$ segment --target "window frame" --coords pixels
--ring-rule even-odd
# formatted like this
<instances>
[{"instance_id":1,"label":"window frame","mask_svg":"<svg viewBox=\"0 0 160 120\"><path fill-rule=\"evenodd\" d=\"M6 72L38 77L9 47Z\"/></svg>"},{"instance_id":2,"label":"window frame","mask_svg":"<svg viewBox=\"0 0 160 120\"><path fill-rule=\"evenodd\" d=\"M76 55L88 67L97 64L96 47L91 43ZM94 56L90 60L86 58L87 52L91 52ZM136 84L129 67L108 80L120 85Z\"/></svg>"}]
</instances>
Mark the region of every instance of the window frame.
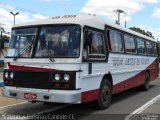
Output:
<instances>
[{"instance_id":1,"label":"window frame","mask_svg":"<svg viewBox=\"0 0 160 120\"><path fill-rule=\"evenodd\" d=\"M111 49L109 51L113 53L124 53L125 49L124 44L124 34L123 33L113 29L106 29L106 35L109 30L109 36L106 37L109 37L109 39L107 39L108 45L109 45ZM120 34L121 36L122 49L124 50L121 51L112 51L111 39L110 39L110 31L113 31Z\"/></svg>"},{"instance_id":2,"label":"window frame","mask_svg":"<svg viewBox=\"0 0 160 120\"><path fill-rule=\"evenodd\" d=\"M157 43L153 42L154 46L155 44L155 49L153 50L156 50L156 55L154 51L154 56L158 56L158 47Z\"/></svg>"},{"instance_id":3,"label":"window frame","mask_svg":"<svg viewBox=\"0 0 160 120\"><path fill-rule=\"evenodd\" d=\"M106 33L105 36L106 34L107 48L107 49L109 53L112 53L117 54L115 53L120 54L122 54L127 55L127 54L131 55L144 56L152 57L153 56L157 57L158 55L158 47L156 51L157 51L157 55L153 54L154 55L147 55L147 53L143 54L138 54L138 53L137 38L142 39L144 40L145 44L145 53L146 51L146 41L152 42L152 43L156 44L157 47L157 42L155 41L153 41L144 37L136 35L137 34L133 34L129 32L123 30L116 27L111 26L109 25L105 25L105 29ZM123 43L124 49L124 53L122 52L114 52L109 49L110 45L109 46L109 41L107 33L107 30L113 30L121 33L123 37ZM135 38L136 53L135 53L129 52L131 53L126 52L125 48L126 46L125 47L124 35L133 36L131 37Z\"/></svg>"},{"instance_id":4,"label":"window frame","mask_svg":"<svg viewBox=\"0 0 160 120\"><path fill-rule=\"evenodd\" d=\"M132 35L127 34L125 33L123 37L124 41L125 51L125 53L130 54L136 55L138 53L137 50L137 38ZM129 37L129 41L131 37L132 38L134 39L135 51L136 52L127 52L126 49L125 36L125 35Z\"/></svg>"},{"instance_id":5,"label":"window frame","mask_svg":"<svg viewBox=\"0 0 160 120\"><path fill-rule=\"evenodd\" d=\"M153 46L153 42L149 41L147 41L146 42L146 54L149 56L154 56L154 51L152 54L148 54L147 49L148 49L147 46L147 42L150 43L152 43L152 44L150 44L152 47L151 49L153 49Z\"/></svg>"},{"instance_id":6,"label":"window frame","mask_svg":"<svg viewBox=\"0 0 160 120\"><path fill-rule=\"evenodd\" d=\"M39 24L34 25L22 26L18 27L14 27L13 26L12 31L17 29L30 28L37 28L37 32L35 37L36 37L33 43L32 52L31 50L32 54L31 52L31 57L17 57L17 58L30 59L30 58L35 59L46 59L46 58L48 59L49 57L35 57L37 47L38 43L38 41L40 33L42 27L55 26L76 26L80 28L81 35L80 36L80 45L79 49L80 48L79 52L79 56L74 58L72 57L58 57L60 58L54 57L57 59L61 58L64 59L62 58L67 59L75 59L80 58L81 54L81 46L82 36L83 32L82 34L83 27L79 24L73 23L74 24L70 23L66 23L68 24L62 23L58 23L60 24L49 24L37 25ZM6 55L6 58L14 58L16 57L7 57ZM9 46L11 41L11 39L9 42Z\"/></svg>"},{"instance_id":7,"label":"window frame","mask_svg":"<svg viewBox=\"0 0 160 120\"><path fill-rule=\"evenodd\" d=\"M146 55L146 40L141 38L137 37L136 42L137 42L137 51L138 55ZM144 47L145 53L143 54L144 53L139 53L138 48L139 50L138 44L137 40L138 42L138 39L144 42Z\"/></svg>"},{"instance_id":8,"label":"window frame","mask_svg":"<svg viewBox=\"0 0 160 120\"><path fill-rule=\"evenodd\" d=\"M38 35L34 48L33 56L35 56L32 58L50 58L48 57L36 57L36 54L39 40L41 30L43 29L41 28L48 27L58 27L56 26L60 27L59 26L65 27L68 26L66 27L70 26L74 26L79 27L80 31L80 36L79 40L80 38L79 45L79 49L78 56L76 57L54 57L54 59L62 59L60 58L64 59L62 58L69 59L75 59L80 57L80 55L81 49L80 51L81 47L81 42L82 38L81 40L82 30L81 32L82 28L80 25L76 24L50 24L48 25L40 25L38 29L39 29L38 34Z\"/></svg>"},{"instance_id":9,"label":"window frame","mask_svg":"<svg viewBox=\"0 0 160 120\"><path fill-rule=\"evenodd\" d=\"M35 35L35 39L31 42L33 42L33 45L30 52L30 56L28 57L23 57L22 55L18 56L20 55L16 56L7 56L8 52L7 50L7 52L5 57L8 58L21 58L25 59L32 58L36 58L33 56L34 52L34 48L35 50L34 45L37 40L38 35L39 33L38 34L39 30L39 27L37 26L30 25L32 26L28 26L16 27L12 28L11 32L12 31L14 30L25 29L36 29ZM8 46L8 50L9 48L10 47L12 40L11 42L11 38L10 38ZM20 42L20 41L19 40L19 42ZM18 44L19 44L19 43L18 42Z\"/></svg>"},{"instance_id":10,"label":"window frame","mask_svg":"<svg viewBox=\"0 0 160 120\"><path fill-rule=\"evenodd\" d=\"M84 46L85 48L85 34L84 35L83 39L84 38L83 48L82 53L82 57L83 61L90 62L95 62L104 61L104 63L107 59L107 53L106 49L107 51L106 44L105 37L106 39L106 37L104 33L105 33L104 30L99 29L88 26L84 26L83 34L84 33L85 33L86 29L88 31L92 31L93 33L93 31L101 34L102 36L102 43L104 51L104 54L94 54L89 54L89 47L90 46L86 45L86 49L87 55L88 56L87 59L83 59L83 51L85 50ZM89 56L91 55L96 56L95 58ZM104 58L102 58L102 56L103 55L104 55ZM101 56L101 57L96 57L99 56Z\"/></svg>"}]
</instances>

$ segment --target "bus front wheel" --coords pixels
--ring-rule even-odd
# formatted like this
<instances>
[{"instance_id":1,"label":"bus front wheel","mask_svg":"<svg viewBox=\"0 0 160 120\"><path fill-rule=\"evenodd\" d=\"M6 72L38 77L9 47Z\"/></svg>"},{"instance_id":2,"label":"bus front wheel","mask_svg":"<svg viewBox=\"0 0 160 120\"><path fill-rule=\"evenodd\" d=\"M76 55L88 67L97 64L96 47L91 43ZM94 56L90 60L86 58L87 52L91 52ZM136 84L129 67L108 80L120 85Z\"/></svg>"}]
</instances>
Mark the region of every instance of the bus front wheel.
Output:
<instances>
[{"instance_id":1,"label":"bus front wheel","mask_svg":"<svg viewBox=\"0 0 160 120\"><path fill-rule=\"evenodd\" d=\"M99 91L98 98L96 102L97 104L97 108L102 110L108 108L110 104L112 96L112 86L109 80L105 78L104 78L101 83Z\"/></svg>"}]
</instances>

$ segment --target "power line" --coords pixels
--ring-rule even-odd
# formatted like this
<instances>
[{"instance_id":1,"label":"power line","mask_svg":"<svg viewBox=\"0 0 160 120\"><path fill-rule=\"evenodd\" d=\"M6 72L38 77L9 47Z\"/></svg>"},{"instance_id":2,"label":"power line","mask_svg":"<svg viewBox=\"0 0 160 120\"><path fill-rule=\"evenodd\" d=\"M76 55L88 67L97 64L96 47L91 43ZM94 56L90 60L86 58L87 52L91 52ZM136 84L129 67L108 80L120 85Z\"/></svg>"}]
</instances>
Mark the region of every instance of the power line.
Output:
<instances>
[{"instance_id":1,"label":"power line","mask_svg":"<svg viewBox=\"0 0 160 120\"><path fill-rule=\"evenodd\" d=\"M13 5L7 3L1 2L0 1L0 6L1 6L7 10L8 11L12 11L13 10L25 12L35 14L40 14L44 16L49 16L47 15L42 13L29 10L23 8ZM11 8L8 8L9 7ZM38 11L38 10L37 9L37 11Z\"/></svg>"}]
</instances>

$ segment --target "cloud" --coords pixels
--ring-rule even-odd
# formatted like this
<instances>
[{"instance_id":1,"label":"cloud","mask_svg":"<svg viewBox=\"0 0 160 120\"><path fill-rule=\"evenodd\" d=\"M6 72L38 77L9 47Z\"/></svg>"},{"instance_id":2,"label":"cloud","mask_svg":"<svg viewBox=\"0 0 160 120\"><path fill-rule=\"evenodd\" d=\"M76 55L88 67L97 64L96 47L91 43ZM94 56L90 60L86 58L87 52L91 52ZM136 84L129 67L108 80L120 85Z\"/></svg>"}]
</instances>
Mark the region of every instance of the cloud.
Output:
<instances>
[{"instance_id":1,"label":"cloud","mask_svg":"<svg viewBox=\"0 0 160 120\"><path fill-rule=\"evenodd\" d=\"M49 17L47 16L45 16L39 13L35 13L37 14L32 14L32 19L34 20L45 19Z\"/></svg>"},{"instance_id":2,"label":"cloud","mask_svg":"<svg viewBox=\"0 0 160 120\"><path fill-rule=\"evenodd\" d=\"M138 27L146 31L149 31L154 34L153 35L157 41L158 38L160 38L160 28L159 27L147 26L146 26L142 24L141 25L137 25ZM160 42L160 39L159 40Z\"/></svg>"},{"instance_id":3,"label":"cloud","mask_svg":"<svg viewBox=\"0 0 160 120\"><path fill-rule=\"evenodd\" d=\"M123 10L129 14L135 13L137 11L141 10L143 7L137 3L132 1L126 0L112 0L112 2L109 0L100 0L102 1L96 0L89 0L82 9L81 11L85 13L93 13L91 14L95 13L101 15L108 15L112 14L114 10L119 9Z\"/></svg>"},{"instance_id":4,"label":"cloud","mask_svg":"<svg viewBox=\"0 0 160 120\"><path fill-rule=\"evenodd\" d=\"M61 2L68 2L72 0L41 0L39 1L48 2L56 1Z\"/></svg>"},{"instance_id":5,"label":"cloud","mask_svg":"<svg viewBox=\"0 0 160 120\"><path fill-rule=\"evenodd\" d=\"M152 17L159 18L160 20L160 8L155 7L154 11L153 9Z\"/></svg>"},{"instance_id":6,"label":"cloud","mask_svg":"<svg viewBox=\"0 0 160 120\"><path fill-rule=\"evenodd\" d=\"M146 26L142 24L138 26L140 28L144 30L146 29Z\"/></svg>"},{"instance_id":7,"label":"cloud","mask_svg":"<svg viewBox=\"0 0 160 120\"><path fill-rule=\"evenodd\" d=\"M158 0L134 0L132 1L143 3L149 3L154 4L158 2Z\"/></svg>"},{"instance_id":8,"label":"cloud","mask_svg":"<svg viewBox=\"0 0 160 120\"><path fill-rule=\"evenodd\" d=\"M126 12L128 14L126 15L121 14L121 22L123 26L125 20L126 21L130 21L132 19L132 15L138 12L143 10L147 4L155 4L160 2L160 0L88 0L85 4L83 8L82 7L81 12L86 13L96 14L102 16L106 16L110 19L113 20L117 20L117 14L112 11L119 9L120 9ZM142 25L137 26L145 30L152 32L156 39L159 38L160 38L160 28L158 27L148 26ZM160 18L160 6L159 8L155 8L153 13L152 16L158 18Z\"/></svg>"},{"instance_id":9,"label":"cloud","mask_svg":"<svg viewBox=\"0 0 160 120\"><path fill-rule=\"evenodd\" d=\"M39 13L33 13L26 11L24 11L20 10L13 6L6 4L0 4L0 24L1 22L0 26L4 27L5 31L10 32L11 30L11 28L13 24L13 15L10 14L10 11L13 11L15 13L17 10L19 13L16 17L16 24L21 23L32 21L37 20L44 19L48 17L48 16L43 15Z\"/></svg>"},{"instance_id":10,"label":"cloud","mask_svg":"<svg viewBox=\"0 0 160 120\"><path fill-rule=\"evenodd\" d=\"M81 10L81 12L86 13L97 14L103 16L108 16L108 17L113 19L115 15L113 14L116 14L112 12L115 10L120 9L126 12L128 16L129 19L126 20L131 20L131 15L137 12L142 10L145 6L145 4L154 4L158 2L158 0L110 0L112 1L108 0L88 0L84 6Z\"/></svg>"}]
</instances>

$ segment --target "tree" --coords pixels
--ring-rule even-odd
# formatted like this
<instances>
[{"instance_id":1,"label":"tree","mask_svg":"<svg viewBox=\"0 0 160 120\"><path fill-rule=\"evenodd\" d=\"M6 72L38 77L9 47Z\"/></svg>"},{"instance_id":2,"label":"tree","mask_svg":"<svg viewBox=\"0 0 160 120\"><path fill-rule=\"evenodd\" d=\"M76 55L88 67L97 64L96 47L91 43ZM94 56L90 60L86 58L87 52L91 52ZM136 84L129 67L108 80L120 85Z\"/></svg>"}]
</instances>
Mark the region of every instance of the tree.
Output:
<instances>
[{"instance_id":1,"label":"tree","mask_svg":"<svg viewBox=\"0 0 160 120\"><path fill-rule=\"evenodd\" d=\"M5 25L0 22L0 33L1 31L4 32L5 31L3 27L1 26L3 25Z\"/></svg>"},{"instance_id":2,"label":"tree","mask_svg":"<svg viewBox=\"0 0 160 120\"><path fill-rule=\"evenodd\" d=\"M4 29L1 25L0 28L0 55L2 52L3 47L4 49L4 37L3 39L2 33L4 33ZM6 36L5 37L6 39Z\"/></svg>"},{"instance_id":3,"label":"tree","mask_svg":"<svg viewBox=\"0 0 160 120\"><path fill-rule=\"evenodd\" d=\"M0 31L4 32L4 28L0 26Z\"/></svg>"},{"instance_id":4,"label":"tree","mask_svg":"<svg viewBox=\"0 0 160 120\"><path fill-rule=\"evenodd\" d=\"M154 39L154 38L153 34L149 31L146 31L140 28L136 27L131 27L128 29L130 29L137 32L152 38Z\"/></svg>"}]
</instances>

